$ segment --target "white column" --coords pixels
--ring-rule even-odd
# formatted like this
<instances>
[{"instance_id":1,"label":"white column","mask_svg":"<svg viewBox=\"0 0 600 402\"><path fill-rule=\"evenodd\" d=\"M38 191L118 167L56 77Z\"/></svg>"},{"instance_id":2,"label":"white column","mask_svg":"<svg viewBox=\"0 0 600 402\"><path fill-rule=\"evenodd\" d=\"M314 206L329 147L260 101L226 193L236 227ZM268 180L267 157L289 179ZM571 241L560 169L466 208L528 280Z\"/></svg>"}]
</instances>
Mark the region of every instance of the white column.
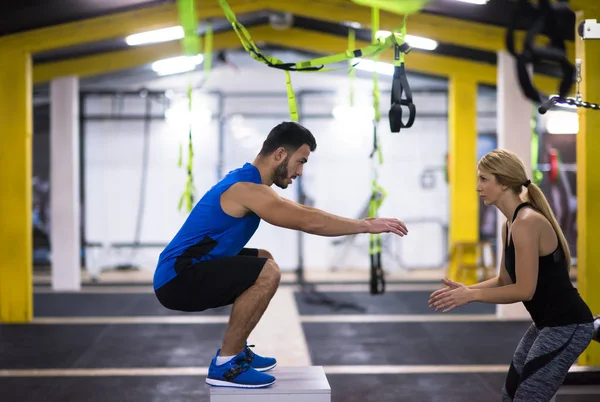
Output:
<instances>
[{"instance_id":1,"label":"white column","mask_svg":"<svg viewBox=\"0 0 600 402\"><path fill-rule=\"evenodd\" d=\"M56 78L51 82L50 89L51 95L50 112L50 150L51 236L52 288L56 290L64 290L75 291L80 289L81 270L80 257L80 205L79 144L79 91L78 78L74 76Z\"/></svg>"},{"instance_id":2,"label":"white column","mask_svg":"<svg viewBox=\"0 0 600 402\"><path fill-rule=\"evenodd\" d=\"M514 58L507 51L499 51L497 57L497 69L498 73L497 82L497 125L498 147L512 151L520 157L526 168L528 178L532 179L531 158L531 120L533 113L533 103L523 95L519 82ZM529 315L521 302L513 304L503 305L497 305L496 313L497 317L511 319L520 318L527 319ZM498 267L500 267L502 252L502 226L506 219L499 210L497 216L498 225L497 231L498 245L497 249L498 261Z\"/></svg>"}]
</instances>

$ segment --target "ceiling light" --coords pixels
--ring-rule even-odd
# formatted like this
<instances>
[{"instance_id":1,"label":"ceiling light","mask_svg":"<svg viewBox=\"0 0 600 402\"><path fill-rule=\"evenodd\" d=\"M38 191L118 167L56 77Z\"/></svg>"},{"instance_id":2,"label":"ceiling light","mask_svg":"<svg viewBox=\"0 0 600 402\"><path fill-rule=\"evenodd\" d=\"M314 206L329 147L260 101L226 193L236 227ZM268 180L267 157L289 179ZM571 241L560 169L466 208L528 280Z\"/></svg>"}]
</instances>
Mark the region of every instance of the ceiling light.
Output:
<instances>
[{"instance_id":1,"label":"ceiling light","mask_svg":"<svg viewBox=\"0 0 600 402\"><path fill-rule=\"evenodd\" d=\"M128 36L124 39L129 46L136 46L154 43L165 42L180 39L184 37L184 32L182 26L176 26L167 28L144 32Z\"/></svg>"},{"instance_id":2,"label":"ceiling light","mask_svg":"<svg viewBox=\"0 0 600 402\"><path fill-rule=\"evenodd\" d=\"M473 4L478 5L484 5L488 3L490 1L488 0L456 0L456 1Z\"/></svg>"},{"instance_id":3,"label":"ceiling light","mask_svg":"<svg viewBox=\"0 0 600 402\"><path fill-rule=\"evenodd\" d=\"M351 28L357 29L361 29L362 27L362 25L360 23L352 21L344 21L343 24Z\"/></svg>"},{"instance_id":4,"label":"ceiling light","mask_svg":"<svg viewBox=\"0 0 600 402\"><path fill-rule=\"evenodd\" d=\"M419 48L425 50L433 50L437 48L438 44L437 42L431 39L418 36L410 35L407 34L405 37L405 41L413 48ZM376 38L382 37L386 37L390 35L392 31L385 31L381 30L376 32Z\"/></svg>"},{"instance_id":5,"label":"ceiling light","mask_svg":"<svg viewBox=\"0 0 600 402\"><path fill-rule=\"evenodd\" d=\"M161 60L157 61L152 64L152 70L156 72L159 76L181 73L191 71L195 69L195 67L203 62L203 56L202 54L194 56L180 56Z\"/></svg>"},{"instance_id":6,"label":"ceiling light","mask_svg":"<svg viewBox=\"0 0 600 402\"><path fill-rule=\"evenodd\" d=\"M360 70L371 72L375 72L375 71L379 74L390 75L391 77L394 73L394 65L389 63L381 62L376 62L372 60L366 59L353 59L352 63L357 65L353 68Z\"/></svg>"}]
</instances>

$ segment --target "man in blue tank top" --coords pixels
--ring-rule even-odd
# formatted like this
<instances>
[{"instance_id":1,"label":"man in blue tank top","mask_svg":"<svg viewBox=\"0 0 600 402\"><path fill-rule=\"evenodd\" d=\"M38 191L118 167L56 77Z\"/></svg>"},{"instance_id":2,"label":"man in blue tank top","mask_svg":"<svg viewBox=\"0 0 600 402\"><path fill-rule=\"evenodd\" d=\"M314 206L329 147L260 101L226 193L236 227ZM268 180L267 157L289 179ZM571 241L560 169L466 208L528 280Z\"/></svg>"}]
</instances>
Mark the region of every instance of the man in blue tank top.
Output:
<instances>
[{"instance_id":1,"label":"man in blue tank top","mask_svg":"<svg viewBox=\"0 0 600 402\"><path fill-rule=\"evenodd\" d=\"M258 228L260 221L264 220L273 225L323 236L337 236L364 233L378 233L391 232L401 236L408 234L405 225L397 219L381 218L358 220L344 218L282 198L270 187L274 184L283 189L287 188L296 177L300 176L311 152L317 148L315 138L309 130L294 122L283 122L272 129L254 161L230 172L200 199L181 228L160 255L154 277L154 290L159 301L166 308L179 311L196 312L233 304L228 326L222 345L212 360L206 382L215 386L255 388L269 386L275 382L275 377L264 372L276 366L276 359L257 355L251 351L246 342L249 335L258 323L279 285L281 273L269 251L244 247Z\"/></svg>"}]
</instances>

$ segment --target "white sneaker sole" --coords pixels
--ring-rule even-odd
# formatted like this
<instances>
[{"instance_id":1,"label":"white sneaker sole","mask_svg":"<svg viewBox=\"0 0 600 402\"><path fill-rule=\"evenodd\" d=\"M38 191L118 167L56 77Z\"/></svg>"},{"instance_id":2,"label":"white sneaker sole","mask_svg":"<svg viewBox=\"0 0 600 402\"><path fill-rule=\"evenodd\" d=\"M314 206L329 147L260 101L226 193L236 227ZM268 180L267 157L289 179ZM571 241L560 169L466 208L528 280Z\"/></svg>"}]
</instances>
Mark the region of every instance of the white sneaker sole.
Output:
<instances>
[{"instance_id":1,"label":"white sneaker sole","mask_svg":"<svg viewBox=\"0 0 600 402\"><path fill-rule=\"evenodd\" d=\"M276 382L276 379L270 383L260 384L252 385L254 384L242 384L225 381L208 378L206 378L206 383L212 386L223 387L246 388L262 388L270 386Z\"/></svg>"},{"instance_id":2,"label":"white sneaker sole","mask_svg":"<svg viewBox=\"0 0 600 402\"><path fill-rule=\"evenodd\" d=\"M277 363L276 363L272 365L267 367L261 368L253 368L258 371L263 372L270 370L276 367Z\"/></svg>"}]
</instances>

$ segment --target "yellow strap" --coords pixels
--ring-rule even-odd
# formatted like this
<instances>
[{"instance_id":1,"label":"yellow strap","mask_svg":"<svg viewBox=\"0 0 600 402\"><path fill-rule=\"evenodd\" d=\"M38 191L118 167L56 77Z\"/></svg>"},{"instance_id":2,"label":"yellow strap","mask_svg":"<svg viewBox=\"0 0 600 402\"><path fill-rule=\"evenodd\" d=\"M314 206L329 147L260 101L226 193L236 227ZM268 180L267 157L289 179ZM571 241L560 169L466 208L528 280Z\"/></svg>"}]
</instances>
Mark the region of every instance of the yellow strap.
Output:
<instances>
[{"instance_id":1,"label":"yellow strap","mask_svg":"<svg viewBox=\"0 0 600 402\"><path fill-rule=\"evenodd\" d=\"M353 107L354 105L354 84L356 73L355 69L353 67L352 63L352 59L348 59L349 78L350 88L350 106ZM348 50L354 49L355 45L355 30L350 27L348 35Z\"/></svg>"},{"instance_id":2,"label":"yellow strap","mask_svg":"<svg viewBox=\"0 0 600 402\"><path fill-rule=\"evenodd\" d=\"M351 50L341 53L295 63L286 63L276 58L263 55L252 39L250 34L246 28L238 22L236 17L226 0L217 0L224 12L225 16L232 25L234 30L240 39L245 50L255 59L276 68L287 68L294 69L298 71L304 70L309 71L321 71L340 70L337 68L324 69L319 67L326 64L333 64L355 58L370 56L375 56L389 48L395 45L404 45L404 36L395 34L403 26L399 26L392 31L392 34L385 38L377 38L374 43L360 49Z\"/></svg>"},{"instance_id":3,"label":"yellow strap","mask_svg":"<svg viewBox=\"0 0 600 402\"><path fill-rule=\"evenodd\" d=\"M204 58L204 65L205 79L207 79L209 74L211 70L212 62L213 35L212 23L208 23L206 29L205 39Z\"/></svg>"},{"instance_id":4,"label":"yellow strap","mask_svg":"<svg viewBox=\"0 0 600 402\"><path fill-rule=\"evenodd\" d=\"M289 70L307 72L340 70L337 68L324 68L323 65L328 64L333 64L344 61L367 56L375 56L396 44L400 45L404 44L404 38L400 35L393 33L386 38L377 39L374 43L360 49L348 51L334 55L327 56L295 63L285 63L281 60L270 56L263 55L252 39L250 34L246 28L238 21L235 14L229 5L226 0L217 0L223 11L226 18L231 23L245 50L256 60L275 68L282 68L286 73L286 82L290 115L293 120L298 118L298 113Z\"/></svg>"},{"instance_id":5,"label":"yellow strap","mask_svg":"<svg viewBox=\"0 0 600 402\"><path fill-rule=\"evenodd\" d=\"M288 104L290 113L290 117L292 121L298 121L299 119L296 100L291 81L291 76L289 71L285 71L286 77L286 85L288 100Z\"/></svg>"},{"instance_id":6,"label":"yellow strap","mask_svg":"<svg viewBox=\"0 0 600 402\"><path fill-rule=\"evenodd\" d=\"M427 5L431 0L362 0L350 0L359 5L370 7L376 7L381 9L387 11L399 14L404 15L415 13L419 11Z\"/></svg>"},{"instance_id":7,"label":"yellow strap","mask_svg":"<svg viewBox=\"0 0 600 402\"><path fill-rule=\"evenodd\" d=\"M375 124L379 122L381 118L380 107L380 94L378 86L378 74L375 68L373 74L374 85L373 90L374 112L374 116ZM379 21L379 9L374 7L372 10L372 42L376 43L377 36L377 32L379 29L380 22ZM376 54L373 59L376 63L378 58Z\"/></svg>"},{"instance_id":8,"label":"yellow strap","mask_svg":"<svg viewBox=\"0 0 600 402\"><path fill-rule=\"evenodd\" d=\"M182 39L182 43L184 50L185 56L195 56L201 52L201 43L196 32L197 28L197 24L195 6L194 0L178 0L177 5L180 25L181 25L184 31L184 36Z\"/></svg>"},{"instance_id":9,"label":"yellow strap","mask_svg":"<svg viewBox=\"0 0 600 402\"><path fill-rule=\"evenodd\" d=\"M378 76L376 68L373 74L373 103L374 113L373 130L374 140L377 145L376 151L379 165L383 164L383 158L381 148L381 144L379 140L377 127L381 117L380 110L380 94L378 86ZM377 163L373 163L373 173L371 201L369 207L369 217L374 218L378 216L378 212L383 202L387 195L386 191L377 183L378 172ZM376 7L372 7L372 42L377 42L377 33L380 24L379 19L379 9ZM370 255L381 253L380 234L370 234ZM373 61L377 62L377 56L375 56ZM390 36L396 36L393 32Z\"/></svg>"},{"instance_id":10,"label":"yellow strap","mask_svg":"<svg viewBox=\"0 0 600 402\"><path fill-rule=\"evenodd\" d=\"M407 16L405 16L403 22L401 26L401 30L402 38L406 38L407 29L406 26L406 22ZM404 64L405 58L405 54L404 52L400 52L400 64Z\"/></svg>"},{"instance_id":11,"label":"yellow strap","mask_svg":"<svg viewBox=\"0 0 600 402\"><path fill-rule=\"evenodd\" d=\"M187 212L191 212L193 208L193 204L195 189L193 182L193 176L192 172L193 164L193 155L194 157L192 138L192 120L191 115L193 104L192 105L193 95L193 87L190 80L187 91L188 101L189 122L188 133L188 161L186 169L187 173L186 185L183 193L179 201L178 209L181 210L184 202L186 203L186 208ZM181 155L180 157L180 165L181 163Z\"/></svg>"}]
</instances>

